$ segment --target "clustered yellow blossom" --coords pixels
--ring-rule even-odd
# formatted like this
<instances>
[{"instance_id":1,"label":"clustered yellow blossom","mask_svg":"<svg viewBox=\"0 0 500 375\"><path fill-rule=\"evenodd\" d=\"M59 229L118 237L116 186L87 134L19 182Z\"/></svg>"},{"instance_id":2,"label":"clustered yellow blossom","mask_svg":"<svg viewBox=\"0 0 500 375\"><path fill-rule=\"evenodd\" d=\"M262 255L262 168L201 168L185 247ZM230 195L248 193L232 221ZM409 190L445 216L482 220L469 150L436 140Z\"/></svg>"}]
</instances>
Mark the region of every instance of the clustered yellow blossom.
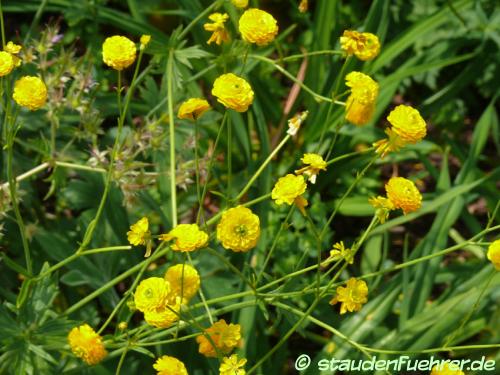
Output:
<instances>
[{"instance_id":1,"label":"clustered yellow blossom","mask_svg":"<svg viewBox=\"0 0 500 375\"><path fill-rule=\"evenodd\" d=\"M308 0L301 0L301 1L298 8L301 13L303 13L307 12L308 8Z\"/></svg>"},{"instance_id":2,"label":"clustered yellow blossom","mask_svg":"<svg viewBox=\"0 0 500 375\"><path fill-rule=\"evenodd\" d=\"M200 98L190 98L182 103L178 111L178 118L183 119L196 120L202 116L202 114L209 110L211 108L207 100Z\"/></svg>"},{"instance_id":3,"label":"clustered yellow blossom","mask_svg":"<svg viewBox=\"0 0 500 375\"><path fill-rule=\"evenodd\" d=\"M186 303L196 295L200 287L200 277L196 269L189 265L185 264L179 264L169 268L165 274L164 278L170 283L170 292L177 296L180 296L185 303Z\"/></svg>"},{"instance_id":4,"label":"clustered yellow blossom","mask_svg":"<svg viewBox=\"0 0 500 375\"><path fill-rule=\"evenodd\" d=\"M145 34L140 37L140 49L143 50L144 50L149 43L150 43L151 39L151 35L147 35Z\"/></svg>"},{"instance_id":5,"label":"clustered yellow blossom","mask_svg":"<svg viewBox=\"0 0 500 375\"><path fill-rule=\"evenodd\" d=\"M156 360L155 365L154 363L153 368L157 371L157 375L189 375L183 362L174 357L164 355Z\"/></svg>"},{"instance_id":6,"label":"clustered yellow blossom","mask_svg":"<svg viewBox=\"0 0 500 375\"><path fill-rule=\"evenodd\" d=\"M229 40L229 34L225 28L224 24L229 18L228 14L224 13L225 14L217 13L213 13L208 17L213 23L204 23L204 29L213 33L207 42L208 45L214 42L218 45Z\"/></svg>"},{"instance_id":7,"label":"clustered yellow blossom","mask_svg":"<svg viewBox=\"0 0 500 375\"><path fill-rule=\"evenodd\" d=\"M130 226L130 231L127 232L127 237L128 241L131 245L138 246L146 246L146 250L145 257L149 257L151 253L152 242L151 239L151 234L149 230L149 222L147 217L143 217L138 221Z\"/></svg>"},{"instance_id":8,"label":"clustered yellow blossom","mask_svg":"<svg viewBox=\"0 0 500 375\"><path fill-rule=\"evenodd\" d=\"M21 106L27 108L32 111L39 109L46 103L47 97L47 88L43 81L39 77L31 76L24 76L17 80L14 85L13 98L16 103Z\"/></svg>"},{"instance_id":9,"label":"clustered yellow blossom","mask_svg":"<svg viewBox=\"0 0 500 375\"><path fill-rule=\"evenodd\" d=\"M355 55L359 59L363 61L373 60L380 52L380 43L378 37L372 33L347 30L346 29L340 39L341 48L345 51L347 55Z\"/></svg>"},{"instance_id":10,"label":"clustered yellow blossom","mask_svg":"<svg viewBox=\"0 0 500 375\"><path fill-rule=\"evenodd\" d=\"M102 337L98 334L87 324L84 324L73 328L68 335L68 340L71 350L76 356L84 361L89 365L94 365L99 363L106 357L107 353L102 340Z\"/></svg>"},{"instance_id":11,"label":"clustered yellow blossom","mask_svg":"<svg viewBox=\"0 0 500 375\"><path fill-rule=\"evenodd\" d=\"M400 105L391 111L387 119L391 125L386 131L388 138L377 141L372 145L376 148L376 152L383 157L388 153L392 151L397 151L408 144L415 144L420 141L425 137L427 132L426 128L426 124L424 120L421 116L418 110L410 106L404 105Z\"/></svg>"},{"instance_id":12,"label":"clustered yellow blossom","mask_svg":"<svg viewBox=\"0 0 500 375\"><path fill-rule=\"evenodd\" d=\"M351 249L345 247L343 240L339 242L334 244L332 249L330 252L330 259L333 260L343 259L350 264L353 264L354 260L353 255L353 253Z\"/></svg>"},{"instance_id":13,"label":"clustered yellow blossom","mask_svg":"<svg viewBox=\"0 0 500 375\"><path fill-rule=\"evenodd\" d=\"M254 98L254 93L248 82L244 79L232 73L228 73L220 76L214 82L212 90L212 94L216 97L218 101L226 107L234 110L238 112L245 112L252 103Z\"/></svg>"},{"instance_id":14,"label":"clustered yellow blossom","mask_svg":"<svg viewBox=\"0 0 500 375\"><path fill-rule=\"evenodd\" d=\"M326 171L327 164L324 160L321 155L313 153L305 153L301 159L301 160L306 166L302 168L295 171L296 174L299 175L303 174L307 176L309 181L314 184L315 184L317 176L321 170Z\"/></svg>"},{"instance_id":15,"label":"clustered yellow blossom","mask_svg":"<svg viewBox=\"0 0 500 375\"><path fill-rule=\"evenodd\" d=\"M278 32L278 27L276 19L270 14L260 9L253 8L245 11L239 20L239 30L244 40L249 43L253 43L259 46L263 46L268 44L274 40Z\"/></svg>"},{"instance_id":16,"label":"clustered yellow blossom","mask_svg":"<svg viewBox=\"0 0 500 375\"><path fill-rule=\"evenodd\" d=\"M199 345L199 352L207 357L217 357L218 353L225 355L229 354L237 345L238 347L241 337L241 328L239 324L227 324L223 318L204 331L204 333L197 337L196 340ZM206 337L206 336L210 336L210 340Z\"/></svg>"},{"instance_id":17,"label":"clustered yellow blossom","mask_svg":"<svg viewBox=\"0 0 500 375\"><path fill-rule=\"evenodd\" d=\"M137 309L143 313L153 311L163 310L168 300L170 289L170 283L163 278L157 277L151 277L141 281L134 294L134 302Z\"/></svg>"},{"instance_id":18,"label":"clustered yellow blossom","mask_svg":"<svg viewBox=\"0 0 500 375\"><path fill-rule=\"evenodd\" d=\"M389 211L397 209L402 209L405 215L409 213L417 210L421 207L422 197L418 189L412 181L402 177L392 177L385 186L387 197L378 196L378 197L369 199L370 204L376 209L376 213L379 219L383 224L389 215Z\"/></svg>"},{"instance_id":19,"label":"clustered yellow blossom","mask_svg":"<svg viewBox=\"0 0 500 375\"><path fill-rule=\"evenodd\" d=\"M176 297L174 301L170 301L162 307L158 309L144 312L144 318L147 323L152 326L159 328L168 328L174 324L175 322L179 320L180 311L182 303L180 298Z\"/></svg>"},{"instance_id":20,"label":"clustered yellow blossom","mask_svg":"<svg viewBox=\"0 0 500 375\"><path fill-rule=\"evenodd\" d=\"M133 64L136 58L137 49L135 43L126 37L116 35L118 36L107 37L103 44L102 49L103 62L110 67L118 71L120 71L128 67Z\"/></svg>"},{"instance_id":21,"label":"clustered yellow blossom","mask_svg":"<svg viewBox=\"0 0 500 375\"><path fill-rule=\"evenodd\" d=\"M338 286L335 297L330 301L331 306L340 302L341 303L340 314L346 313L347 311L352 312L361 310L363 304L367 303L368 288L366 282L362 280L358 280L354 278L350 278L347 282L345 287Z\"/></svg>"},{"instance_id":22,"label":"clustered yellow blossom","mask_svg":"<svg viewBox=\"0 0 500 375\"><path fill-rule=\"evenodd\" d=\"M14 61L13 56L9 53L4 51L0 51L0 77L6 76L7 75L13 71L14 67Z\"/></svg>"},{"instance_id":23,"label":"clustered yellow blossom","mask_svg":"<svg viewBox=\"0 0 500 375\"><path fill-rule=\"evenodd\" d=\"M21 59L17 56L20 52L22 48L22 46L16 44L11 41L10 41L4 46L4 51L10 53L12 56L14 64L14 67L17 67L21 65Z\"/></svg>"},{"instance_id":24,"label":"clustered yellow blossom","mask_svg":"<svg viewBox=\"0 0 500 375\"><path fill-rule=\"evenodd\" d=\"M244 367L247 361L246 359L239 359L237 355L235 353L229 357L224 357L222 362L219 368L219 375L245 375L246 373Z\"/></svg>"},{"instance_id":25,"label":"clustered yellow blossom","mask_svg":"<svg viewBox=\"0 0 500 375\"><path fill-rule=\"evenodd\" d=\"M295 115L290 119L288 121L288 127L287 134L294 136L296 135L302 124L306 119L308 115L308 111L304 111Z\"/></svg>"},{"instance_id":26,"label":"clustered yellow blossom","mask_svg":"<svg viewBox=\"0 0 500 375\"><path fill-rule=\"evenodd\" d=\"M253 213L250 209L242 206L236 206L238 207L231 208L223 212L221 219L217 226L217 239L221 242L223 247L238 252L246 252L255 247L260 237L260 221L258 216Z\"/></svg>"},{"instance_id":27,"label":"clustered yellow blossom","mask_svg":"<svg viewBox=\"0 0 500 375\"><path fill-rule=\"evenodd\" d=\"M189 252L197 250L202 248L206 246L208 241L208 234L201 230L199 228L197 224L179 224L168 233L160 235L160 239L164 241L169 241L174 240L174 244L170 248L175 251Z\"/></svg>"},{"instance_id":28,"label":"clustered yellow blossom","mask_svg":"<svg viewBox=\"0 0 500 375\"><path fill-rule=\"evenodd\" d=\"M465 375L464 372L459 369L459 367L452 364L446 363L445 363L441 365L434 366L430 374L431 375Z\"/></svg>"},{"instance_id":29,"label":"clustered yellow blossom","mask_svg":"<svg viewBox=\"0 0 500 375\"><path fill-rule=\"evenodd\" d=\"M356 125L364 125L372 118L375 108L375 104L379 90L379 84L366 74L354 71L346 75L346 86L351 87L351 93L346 102L346 120Z\"/></svg>"},{"instance_id":30,"label":"clustered yellow blossom","mask_svg":"<svg viewBox=\"0 0 500 375\"><path fill-rule=\"evenodd\" d=\"M489 259L496 269L500 271L500 239L497 239L489 245L487 255L488 261Z\"/></svg>"},{"instance_id":31,"label":"clustered yellow blossom","mask_svg":"<svg viewBox=\"0 0 500 375\"><path fill-rule=\"evenodd\" d=\"M303 177L300 175L287 174L286 176L279 178L274 187L271 193L271 197L275 202L278 205L285 203L289 205L295 204L304 215L305 213L305 208L308 204L307 200L301 195L306 191L307 185Z\"/></svg>"},{"instance_id":32,"label":"clustered yellow blossom","mask_svg":"<svg viewBox=\"0 0 500 375\"><path fill-rule=\"evenodd\" d=\"M248 6L248 4L249 0L231 0L233 5L239 8L244 8Z\"/></svg>"}]
</instances>

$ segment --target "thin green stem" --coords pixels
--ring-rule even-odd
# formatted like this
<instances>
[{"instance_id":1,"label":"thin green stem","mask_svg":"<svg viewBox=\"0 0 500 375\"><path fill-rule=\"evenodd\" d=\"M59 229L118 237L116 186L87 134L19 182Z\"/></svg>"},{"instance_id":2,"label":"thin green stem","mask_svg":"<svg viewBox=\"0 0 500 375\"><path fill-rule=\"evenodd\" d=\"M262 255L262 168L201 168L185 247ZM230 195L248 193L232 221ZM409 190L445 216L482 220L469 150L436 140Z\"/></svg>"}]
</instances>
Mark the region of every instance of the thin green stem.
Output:
<instances>
[{"instance_id":1,"label":"thin green stem","mask_svg":"<svg viewBox=\"0 0 500 375\"><path fill-rule=\"evenodd\" d=\"M195 145L194 149L195 159L195 180L196 185L197 199L199 206L200 207L201 207L203 203L201 200L201 193L200 178L199 157L199 153L198 149L199 145L199 126L197 121L195 118L194 122L195 136Z\"/></svg>"},{"instance_id":2,"label":"thin green stem","mask_svg":"<svg viewBox=\"0 0 500 375\"><path fill-rule=\"evenodd\" d=\"M174 122L173 99L173 75L174 51L172 48L169 53L167 64L167 85L169 128L170 165L170 188L171 204L172 226L177 227L177 210L176 187L176 167L175 144L175 126Z\"/></svg>"},{"instance_id":3,"label":"thin green stem","mask_svg":"<svg viewBox=\"0 0 500 375\"><path fill-rule=\"evenodd\" d=\"M232 132L232 125L230 117L229 117L227 121L227 191L226 196L229 197L231 196L232 174L232 137L233 139Z\"/></svg>"},{"instance_id":4,"label":"thin green stem","mask_svg":"<svg viewBox=\"0 0 500 375\"><path fill-rule=\"evenodd\" d=\"M331 50L321 50L319 51L315 51L292 55L285 57L281 60L284 62L296 60L301 59L305 57L321 55L343 55L343 51Z\"/></svg>"},{"instance_id":5,"label":"thin green stem","mask_svg":"<svg viewBox=\"0 0 500 375\"><path fill-rule=\"evenodd\" d=\"M4 49L6 45L6 41L4 23L3 10L2 5L2 1L0 0L0 26L2 42L2 49Z\"/></svg>"}]
</instances>

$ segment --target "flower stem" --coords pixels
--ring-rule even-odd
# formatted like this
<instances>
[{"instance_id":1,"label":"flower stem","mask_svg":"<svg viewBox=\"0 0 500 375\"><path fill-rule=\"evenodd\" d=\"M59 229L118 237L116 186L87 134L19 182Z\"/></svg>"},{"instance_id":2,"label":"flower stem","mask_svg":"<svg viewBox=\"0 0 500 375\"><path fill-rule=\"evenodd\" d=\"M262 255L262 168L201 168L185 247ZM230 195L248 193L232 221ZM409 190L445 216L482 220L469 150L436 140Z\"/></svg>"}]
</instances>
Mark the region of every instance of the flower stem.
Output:
<instances>
[{"instance_id":1,"label":"flower stem","mask_svg":"<svg viewBox=\"0 0 500 375\"><path fill-rule=\"evenodd\" d=\"M172 223L172 227L177 227L177 211L176 188L176 169L175 146L175 126L174 122L173 99L173 72L174 54L174 50L170 49L167 65L167 86L169 126L169 136L170 158L170 183L171 203Z\"/></svg>"}]
</instances>

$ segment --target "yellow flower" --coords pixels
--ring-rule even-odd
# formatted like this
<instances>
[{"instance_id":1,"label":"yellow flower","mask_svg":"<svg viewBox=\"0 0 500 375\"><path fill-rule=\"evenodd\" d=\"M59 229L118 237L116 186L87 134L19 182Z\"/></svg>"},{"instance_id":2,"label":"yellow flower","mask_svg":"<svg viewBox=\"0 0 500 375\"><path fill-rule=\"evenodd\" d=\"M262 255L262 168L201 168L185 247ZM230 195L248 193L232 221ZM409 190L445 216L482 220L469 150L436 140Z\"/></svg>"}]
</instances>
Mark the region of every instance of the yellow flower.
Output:
<instances>
[{"instance_id":1,"label":"yellow flower","mask_svg":"<svg viewBox=\"0 0 500 375\"><path fill-rule=\"evenodd\" d=\"M369 199L369 203L375 208L377 217L381 223L385 222L389 216L390 211L395 209L394 205L388 198L380 196L376 197L373 197Z\"/></svg>"},{"instance_id":2,"label":"yellow flower","mask_svg":"<svg viewBox=\"0 0 500 375\"><path fill-rule=\"evenodd\" d=\"M387 119L392 126L392 131L396 134L406 143L414 144L423 139L426 135L426 124L418 110L406 105L400 105L391 111Z\"/></svg>"},{"instance_id":3,"label":"yellow flower","mask_svg":"<svg viewBox=\"0 0 500 375\"><path fill-rule=\"evenodd\" d=\"M149 226L149 222L147 217L143 217L138 221L134 224L130 226L130 231L127 232L127 237L130 244L136 246L145 245L150 238Z\"/></svg>"},{"instance_id":4,"label":"yellow flower","mask_svg":"<svg viewBox=\"0 0 500 375\"><path fill-rule=\"evenodd\" d=\"M168 303L160 309L147 311L144 312L144 318L147 324L159 328L168 328L178 321L179 319L181 307L181 299L177 297L174 303Z\"/></svg>"},{"instance_id":5,"label":"yellow flower","mask_svg":"<svg viewBox=\"0 0 500 375\"><path fill-rule=\"evenodd\" d=\"M321 170L326 171L327 164L324 160L321 155L313 153L305 153L301 160L306 166L294 172L298 175L303 174L307 176L309 181L314 184L316 182L316 178L320 171Z\"/></svg>"},{"instance_id":6,"label":"yellow flower","mask_svg":"<svg viewBox=\"0 0 500 375\"><path fill-rule=\"evenodd\" d=\"M118 329L122 331L126 330L128 327L128 326L127 322L123 321L118 324Z\"/></svg>"},{"instance_id":7,"label":"yellow flower","mask_svg":"<svg viewBox=\"0 0 500 375\"><path fill-rule=\"evenodd\" d=\"M222 362L219 368L219 375L245 375L246 373L243 367L244 367L247 361L246 359L239 359L237 355L234 354L229 357L224 357Z\"/></svg>"},{"instance_id":8,"label":"yellow flower","mask_svg":"<svg viewBox=\"0 0 500 375\"><path fill-rule=\"evenodd\" d=\"M101 336L94 331L88 324L84 324L78 327L74 327L68 334L68 341L73 353L84 361L89 365L94 365L102 361L107 355Z\"/></svg>"},{"instance_id":9,"label":"yellow flower","mask_svg":"<svg viewBox=\"0 0 500 375\"><path fill-rule=\"evenodd\" d=\"M223 355L227 355L239 344L241 337L241 328L239 324L228 324L222 319L215 323L202 334L195 339L199 345L199 352L207 357L217 357L217 351ZM207 334L211 339L211 342L206 336Z\"/></svg>"},{"instance_id":10,"label":"yellow flower","mask_svg":"<svg viewBox=\"0 0 500 375\"><path fill-rule=\"evenodd\" d=\"M178 117L181 119L197 120L203 113L210 109L210 105L205 99L197 98L190 98L182 103L178 111Z\"/></svg>"},{"instance_id":11,"label":"yellow flower","mask_svg":"<svg viewBox=\"0 0 500 375\"><path fill-rule=\"evenodd\" d=\"M340 315L346 313L347 311L352 312L361 310L363 304L367 302L368 287L364 280L358 280L354 278L350 278L347 282L346 287L338 287L336 291L336 295L330 302L331 306L339 302L341 303Z\"/></svg>"},{"instance_id":12,"label":"yellow flower","mask_svg":"<svg viewBox=\"0 0 500 375\"><path fill-rule=\"evenodd\" d=\"M301 13L303 13L307 12L308 8L308 0L301 0L300 5L299 3L299 8L298 8Z\"/></svg>"},{"instance_id":13,"label":"yellow flower","mask_svg":"<svg viewBox=\"0 0 500 375\"><path fill-rule=\"evenodd\" d=\"M302 124L306 119L308 115L308 111L304 111L295 115L290 119L288 121L288 127L287 134L294 136L296 135Z\"/></svg>"},{"instance_id":14,"label":"yellow flower","mask_svg":"<svg viewBox=\"0 0 500 375\"><path fill-rule=\"evenodd\" d=\"M361 33L357 31L345 30L342 37L340 38L341 48L349 55L356 55L356 57L363 61L373 60L380 52L380 43L378 37L374 34L365 32Z\"/></svg>"},{"instance_id":15,"label":"yellow flower","mask_svg":"<svg viewBox=\"0 0 500 375\"><path fill-rule=\"evenodd\" d=\"M129 39L123 36L114 36L106 38L103 44L102 49L103 60L105 64L114 69L120 71L128 67L133 64L136 58L136 51L137 53L136 45Z\"/></svg>"},{"instance_id":16,"label":"yellow flower","mask_svg":"<svg viewBox=\"0 0 500 375\"><path fill-rule=\"evenodd\" d=\"M7 75L12 72L12 71L14 67L14 61L13 56L9 53L4 51L0 51L0 77L6 76Z\"/></svg>"},{"instance_id":17,"label":"yellow flower","mask_svg":"<svg viewBox=\"0 0 500 375\"><path fill-rule=\"evenodd\" d=\"M350 122L356 125L365 125L371 118L375 108L375 103L378 95L379 87L378 83L368 76L359 72L352 72L346 75L346 86L351 87L351 93L346 102L346 119Z\"/></svg>"},{"instance_id":18,"label":"yellow flower","mask_svg":"<svg viewBox=\"0 0 500 375\"><path fill-rule=\"evenodd\" d=\"M332 249L330 252L330 258L332 258L332 260L336 260L340 258L342 258L346 260L349 264L353 264L354 261L352 249L346 248L342 240L339 242L334 244Z\"/></svg>"},{"instance_id":19,"label":"yellow flower","mask_svg":"<svg viewBox=\"0 0 500 375\"><path fill-rule=\"evenodd\" d=\"M151 35L147 35L145 34L140 37L140 49L143 50L144 50L149 43L150 43L151 39Z\"/></svg>"},{"instance_id":20,"label":"yellow flower","mask_svg":"<svg viewBox=\"0 0 500 375\"><path fill-rule=\"evenodd\" d=\"M157 359L157 360L153 366L156 371L157 371L157 375L189 375L183 362L174 357L165 355Z\"/></svg>"},{"instance_id":21,"label":"yellow flower","mask_svg":"<svg viewBox=\"0 0 500 375\"><path fill-rule=\"evenodd\" d=\"M407 179L400 177L392 177L385 186L387 197L396 209L402 209L405 215L408 213L418 210L421 206L422 197L420 193L413 182Z\"/></svg>"},{"instance_id":22,"label":"yellow flower","mask_svg":"<svg viewBox=\"0 0 500 375\"><path fill-rule=\"evenodd\" d=\"M137 309L142 312L163 310L168 300L170 289L170 285L168 281L158 277L151 277L141 281L134 294L134 301Z\"/></svg>"},{"instance_id":23,"label":"yellow flower","mask_svg":"<svg viewBox=\"0 0 500 375\"><path fill-rule=\"evenodd\" d=\"M495 268L500 271L500 239L498 239L490 244L488 250L487 254L487 258L491 261Z\"/></svg>"},{"instance_id":24,"label":"yellow flower","mask_svg":"<svg viewBox=\"0 0 500 375\"><path fill-rule=\"evenodd\" d=\"M224 248L232 250L236 252L245 252L255 247L260 237L260 221L258 216L253 213L250 209L242 206L236 206L238 207L231 208L222 213L221 219L217 226L217 238L222 244Z\"/></svg>"},{"instance_id":25,"label":"yellow flower","mask_svg":"<svg viewBox=\"0 0 500 375\"><path fill-rule=\"evenodd\" d=\"M227 73L220 76L216 79L213 86L212 93L217 99L217 100L227 108L229 108L239 112L245 112L252 103L254 98L254 93L250 85L246 80L231 73Z\"/></svg>"},{"instance_id":26,"label":"yellow flower","mask_svg":"<svg viewBox=\"0 0 500 375\"><path fill-rule=\"evenodd\" d=\"M273 41L278 32L278 27L276 19L270 14L259 9L252 8L245 11L239 20L239 30L244 40L249 43L254 43L260 46L266 45Z\"/></svg>"},{"instance_id":27,"label":"yellow flower","mask_svg":"<svg viewBox=\"0 0 500 375\"><path fill-rule=\"evenodd\" d=\"M204 29L213 33L207 42L208 45L214 42L219 45L223 42L227 42L229 39L229 35L224 26L224 23L230 18L225 12L224 14L218 13L212 13L208 18L214 23L204 23Z\"/></svg>"},{"instance_id":28,"label":"yellow flower","mask_svg":"<svg viewBox=\"0 0 500 375\"><path fill-rule=\"evenodd\" d=\"M231 0L234 6L235 6L239 8L244 8L248 6L248 0Z\"/></svg>"},{"instance_id":29,"label":"yellow flower","mask_svg":"<svg viewBox=\"0 0 500 375\"><path fill-rule=\"evenodd\" d=\"M440 365L434 366L430 374L431 375L465 375L458 367L458 366L451 365L447 363L442 364L444 365Z\"/></svg>"},{"instance_id":30,"label":"yellow flower","mask_svg":"<svg viewBox=\"0 0 500 375\"><path fill-rule=\"evenodd\" d=\"M200 277L196 269L189 265L185 264L179 264L168 268L164 278L169 282L171 290L170 294L176 297L180 297L187 302L196 295L200 287Z\"/></svg>"},{"instance_id":31,"label":"yellow flower","mask_svg":"<svg viewBox=\"0 0 500 375\"><path fill-rule=\"evenodd\" d=\"M18 55L22 48L22 46L16 44L11 41L10 40L4 48L4 51L9 53L12 55L14 66L17 67L21 65L21 59L15 55Z\"/></svg>"},{"instance_id":32,"label":"yellow flower","mask_svg":"<svg viewBox=\"0 0 500 375\"><path fill-rule=\"evenodd\" d=\"M173 229L169 233L160 235L160 239L164 241L168 241L175 240L174 244L170 248L175 251L189 252L197 250L206 246L208 241L208 234L201 230L199 228L197 224L179 224Z\"/></svg>"},{"instance_id":33,"label":"yellow flower","mask_svg":"<svg viewBox=\"0 0 500 375\"><path fill-rule=\"evenodd\" d=\"M33 76L24 76L16 81L14 87L13 98L18 105L25 107L33 111L38 109L42 107L45 103L47 99L47 88L44 83L40 78Z\"/></svg>"},{"instance_id":34,"label":"yellow flower","mask_svg":"<svg viewBox=\"0 0 500 375\"><path fill-rule=\"evenodd\" d=\"M277 182L273 188L271 197L276 203L278 205L285 203L291 206L299 196L300 196L306 191L307 185L303 177L291 174L287 174L285 177L281 177Z\"/></svg>"}]
</instances>

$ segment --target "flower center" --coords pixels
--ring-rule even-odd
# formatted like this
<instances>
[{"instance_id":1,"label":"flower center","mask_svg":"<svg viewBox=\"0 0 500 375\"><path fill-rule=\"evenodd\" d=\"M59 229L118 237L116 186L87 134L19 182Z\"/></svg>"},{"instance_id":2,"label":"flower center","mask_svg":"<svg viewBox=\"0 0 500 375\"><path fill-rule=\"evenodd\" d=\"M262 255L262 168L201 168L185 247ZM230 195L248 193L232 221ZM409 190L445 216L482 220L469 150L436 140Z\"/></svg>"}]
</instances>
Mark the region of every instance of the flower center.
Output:
<instances>
[{"instance_id":1,"label":"flower center","mask_svg":"<svg viewBox=\"0 0 500 375\"><path fill-rule=\"evenodd\" d=\"M235 226L234 230L235 234L241 237L245 237L248 232L248 230L246 226L244 225L237 225L239 226Z\"/></svg>"}]
</instances>

